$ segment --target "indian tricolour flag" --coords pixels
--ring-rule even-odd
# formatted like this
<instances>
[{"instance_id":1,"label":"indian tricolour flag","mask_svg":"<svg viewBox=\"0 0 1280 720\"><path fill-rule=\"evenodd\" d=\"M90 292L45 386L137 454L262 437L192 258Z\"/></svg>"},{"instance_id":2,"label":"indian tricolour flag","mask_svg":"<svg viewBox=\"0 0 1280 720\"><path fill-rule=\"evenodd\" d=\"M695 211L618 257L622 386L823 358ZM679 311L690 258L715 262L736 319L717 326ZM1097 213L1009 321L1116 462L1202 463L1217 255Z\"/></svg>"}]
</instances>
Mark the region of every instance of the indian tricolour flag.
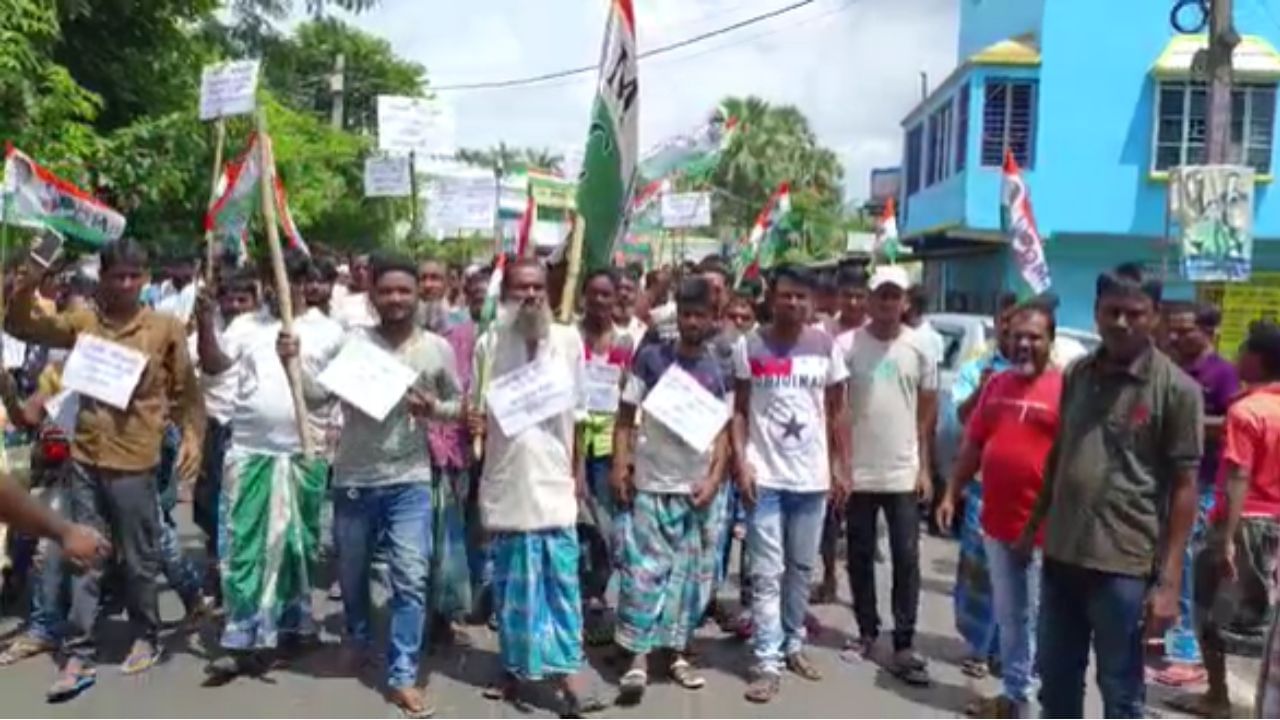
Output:
<instances>
[{"instance_id":1,"label":"indian tricolour flag","mask_svg":"<svg viewBox=\"0 0 1280 720\"><path fill-rule=\"evenodd\" d=\"M873 252L873 261L882 255L892 264L894 264L900 251L899 233L896 217L896 205L894 197L889 197L882 213L877 223L874 239Z\"/></svg>"},{"instance_id":2,"label":"indian tricolour flag","mask_svg":"<svg viewBox=\"0 0 1280 720\"><path fill-rule=\"evenodd\" d=\"M6 145L3 191L3 222L19 226L52 230L96 248L123 236L127 221L122 215L86 192L41 166L11 145Z\"/></svg>"},{"instance_id":3,"label":"indian tricolour flag","mask_svg":"<svg viewBox=\"0 0 1280 720\"><path fill-rule=\"evenodd\" d=\"M740 245L735 264L738 285L745 279L752 279L758 276L761 269L771 267L780 256L785 244L785 239L781 238L777 230L780 223L790 211L790 183L783 181L771 196L759 214L747 238Z\"/></svg>"},{"instance_id":4,"label":"indian tricolour flag","mask_svg":"<svg viewBox=\"0 0 1280 720\"><path fill-rule=\"evenodd\" d=\"M505 269L508 259L508 253L502 252L497 255L494 269L490 277L482 310L480 323L482 331L488 328L497 315ZM517 258L524 257L529 247L533 222L536 211L536 204L532 192L527 195L525 210L520 223L515 252Z\"/></svg>"},{"instance_id":5,"label":"indian tricolour flag","mask_svg":"<svg viewBox=\"0 0 1280 720\"><path fill-rule=\"evenodd\" d=\"M585 224L583 238L582 267L587 271L610 266L615 245L623 230L636 170L638 151L638 74L634 16L632 0L611 0L603 47L598 84L577 198L577 209Z\"/></svg>"},{"instance_id":6,"label":"indian tricolour flag","mask_svg":"<svg viewBox=\"0 0 1280 720\"><path fill-rule=\"evenodd\" d=\"M1032 294L1041 294L1051 287L1051 276L1044 249L1044 245L1036 224L1028 190L1012 152L1007 151L1003 171L1002 206L1002 217L1006 231L1009 237L1011 253L1018 267L1020 274Z\"/></svg>"},{"instance_id":7,"label":"indian tricolour flag","mask_svg":"<svg viewBox=\"0 0 1280 720\"><path fill-rule=\"evenodd\" d=\"M223 188L205 216L205 230L221 241L224 247L234 250L243 262L247 253L246 243L250 221L261 200L262 167L257 134L250 135L248 148L236 159L229 164L225 172L225 180L219 183Z\"/></svg>"}]
</instances>

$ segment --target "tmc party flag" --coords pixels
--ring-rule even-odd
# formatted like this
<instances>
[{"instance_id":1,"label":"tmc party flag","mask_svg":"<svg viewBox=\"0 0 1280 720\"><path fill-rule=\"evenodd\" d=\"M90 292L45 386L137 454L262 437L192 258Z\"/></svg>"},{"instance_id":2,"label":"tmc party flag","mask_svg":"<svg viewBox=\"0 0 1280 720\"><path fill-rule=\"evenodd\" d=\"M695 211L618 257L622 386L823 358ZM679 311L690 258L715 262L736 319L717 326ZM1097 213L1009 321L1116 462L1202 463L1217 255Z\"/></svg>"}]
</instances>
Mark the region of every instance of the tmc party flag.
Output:
<instances>
[{"instance_id":1,"label":"tmc party flag","mask_svg":"<svg viewBox=\"0 0 1280 720\"><path fill-rule=\"evenodd\" d=\"M1012 152L1006 151L1003 173L1002 204L1002 218L1005 230L1009 237L1011 251L1020 273L1032 294L1041 294L1051 287L1051 278L1042 240L1036 225L1028 190Z\"/></svg>"},{"instance_id":2,"label":"tmc party flag","mask_svg":"<svg viewBox=\"0 0 1280 720\"><path fill-rule=\"evenodd\" d=\"M781 223L790 211L790 184L784 181L775 190L758 216L748 236L741 245L735 264L738 285L745 279L752 279L758 276L760 269L770 267L778 261L786 244L786 240L778 230Z\"/></svg>"},{"instance_id":3,"label":"tmc party flag","mask_svg":"<svg viewBox=\"0 0 1280 720\"><path fill-rule=\"evenodd\" d=\"M873 259L883 255L891 264L895 263L900 250L899 236L896 218L896 206L894 197L889 197L882 213L877 222L874 238L873 253Z\"/></svg>"},{"instance_id":4,"label":"tmc party flag","mask_svg":"<svg viewBox=\"0 0 1280 720\"><path fill-rule=\"evenodd\" d=\"M260 202L262 174L261 154L258 148L258 137L256 133L250 135L247 148L239 157L228 164L225 173L225 182L220 182L223 188L205 216L205 231L211 233L222 243L223 247L235 252L242 261L246 257L245 249L250 221Z\"/></svg>"},{"instance_id":5,"label":"tmc party flag","mask_svg":"<svg viewBox=\"0 0 1280 720\"><path fill-rule=\"evenodd\" d=\"M638 70L632 0L611 0L603 47L598 83L577 197L577 209L585 223L582 250L582 267L588 271L610 266L616 241L623 230L635 174L638 152Z\"/></svg>"},{"instance_id":6,"label":"tmc party flag","mask_svg":"<svg viewBox=\"0 0 1280 720\"><path fill-rule=\"evenodd\" d=\"M731 117L726 118L723 111L718 110L709 121L691 132L672 136L651 150L640 160L639 175L647 180L678 175L684 175L703 180L707 179L714 170L722 154L729 144L737 125L736 119Z\"/></svg>"},{"instance_id":7,"label":"tmc party flag","mask_svg":"<svg viewBox=\"0 0 1280 720\"><path fill-rule=\"evenodd\" d=\"M95 249L123 235L127 221L122 215L99 200L43 167L9 144L6 148L3 192L4 196L3 209L5 223L26 227L52 230L62 235L85 243Z\"/></svg>"}]
</instances>

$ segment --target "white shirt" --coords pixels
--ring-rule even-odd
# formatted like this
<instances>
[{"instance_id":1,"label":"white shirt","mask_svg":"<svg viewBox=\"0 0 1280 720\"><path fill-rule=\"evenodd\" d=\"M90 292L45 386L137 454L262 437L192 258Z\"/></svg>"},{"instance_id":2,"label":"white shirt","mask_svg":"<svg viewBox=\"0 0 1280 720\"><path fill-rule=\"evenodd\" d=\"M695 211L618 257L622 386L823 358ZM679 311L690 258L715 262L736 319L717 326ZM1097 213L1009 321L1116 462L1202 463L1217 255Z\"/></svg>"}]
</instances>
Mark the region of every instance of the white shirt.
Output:
<instances>
[{"instance_id":1,"label":"white shirt","mask_svg":"<svg viewBox=\"0 0 1280 720\"><path fill-rule=\"evenodd\" d=\"M577 406L572 410L550 418L509 439L504 435L492 413L488 413L483 474L480 486L480 505L484 526L487 530L524 532L575 526L578 516L573 455L577 420L586 419L585 362L582 340L575 327L552 324L548 337L539 346L537 354L571 376L577 394ZM480 338L475 347L475 377L486 377L491 382L529 362L524 341L514 334L489 332Z\"/></svg>"},{"instance_id":2,"label":"white shirt","mask_svg":"<svg viewBox=\"0 0 1280 720\"><path fill-rule=\"evenodd\" d=\"M928 320L923 320L918 328L914 328L919 343L930 355L936 365L941 365L945 351L945 341Z\"/></svg>"},{"instance_id":3,"label":"white shirt","mask_svg":"<svg viewBox=\"0 0 1280 720\"><path fill-rule=\"evenodd\" d=\"M238 366L234 411L232 417L233 433L232 442L236 447L255 452L279 454L292 454L302 451L296 424L293 399L285 370L276 348L282 322L267 314L252 314L236 318L226 332L228 343L224 353ZM299 344L302 374L315 378L343 341L341 328L335 323L322 324L302 318L293 325Z\"/></svg>"},{"instance_id":4,"label":"white shirt","mask_svg":"<svg viewBox=\"0 0 1280 720\"><path fill-rule=\"evenodd\" d=\"M638 347L648 329L647 325L637 317L633 315L626 324L615 324L615 333L619 335L624 335L630 338L633 348Z\"/></svg>"},{"instance_id":5,"label":"white shirt","mask_svg":"<svg viewBox=\"0 0 1280 720\"><path fill-rule=\"evenodd\" d=\"M159 299L155 302L154 311L171 315L181 320L184 324L188 323L192 315L197 294L196 282L192 281L180 290L176 290L170 282L166 281L161 287Z\"/></svg>"},{"instance_id":6,"label":"white shirt","mask_svg":"<svg viewBox=\"0 0 1280 720\"><path fill-rule=\"evenodd\" d=\"M225 425L231 421L235 407L238 381L238 362L232 358L232 366L218 375L200 372L199 377L205 400L206 410L210 417ZM229 345L246 341L244 335L255 327L254 323L236 322L239 318L257 313L246 313L226 324L219 315L215 323L215 341L225 356ZM189 348L191 357L198 358L198 347ZM193 334L189 343L194 346L198 344L198 334Z\"/></svg>"},{"instance_id":7,"label":"white shirt","mask_svg":"<svg viewBox=\"0 0 1280 720\"><path fill-rule=\"evenodd\" d=\"M333 310L333 317L341 326L347 330L358 328L371 328L377 326L380 322L366 293L351 293L339 299L335 297L331 302Z\"/></svg>"}]
</instances>

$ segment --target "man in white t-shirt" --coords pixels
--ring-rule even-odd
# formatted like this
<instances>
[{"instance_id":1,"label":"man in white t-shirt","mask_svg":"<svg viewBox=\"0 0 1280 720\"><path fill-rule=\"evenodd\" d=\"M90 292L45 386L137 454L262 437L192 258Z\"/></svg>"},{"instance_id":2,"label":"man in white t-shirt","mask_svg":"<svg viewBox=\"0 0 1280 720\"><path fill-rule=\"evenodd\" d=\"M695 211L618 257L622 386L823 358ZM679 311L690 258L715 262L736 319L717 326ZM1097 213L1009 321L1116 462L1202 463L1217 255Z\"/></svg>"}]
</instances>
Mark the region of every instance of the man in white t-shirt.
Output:
<instances>
[{"instance_id":1,"label":"man in white t-shirt","mask_svg":"<svg viewBox=\"0 0 1280 720\"><path fill-rule=\"evenodd\" d=\"M368 255L359 255L352 258L349 291L340 297L335 293L332 302L332 317L348 330L356 328L371 328L378 325L378 318L369 297L370 273L370 259Z\"/></svg>"},{"instance_id":2,"label":"man in white t-shirt","mask_svg":"<svg viewBox=\"0 0 1280 720\"><path fill-rule=\"evenodd\" d=\"M894 657L889 669L902 680L916 685L929 683L925 661L913 650L920 582L919 555L919 501L931 492L929 472L938 383L937 356L920 334L904 324L909 283L906 271L897 265L877 268L870 281L869 323L855 333L848 361L852 415L853 477L854 489L846 507L849 573L859 637L851 651L869 657L880 631L875 582L876 522L882 510L887 522L893 568Z\"/></svg>"},{"instance_id":3,"label":"man in white t-shirt","mask_svg":"<svg viewBox=\"0 0 1280 720\"><path fill-rule=\"evenodd\" d=\"M752 558L751 578L756 667L745 695L750 702L765 703L773 699L779 690L782 666L807 680L820 680L821 674L803 653L810 580L816 563L829 493L835 503L842 502L849 489L845 419L847 369L831 335L807 325L815 286L813 275L803 267L787 265L776 269L772 287L772 322L749 333L738 346L735 364L735 414L732 433L742 500L753 507L747 545Z\"/></svg>"}]
</instances>

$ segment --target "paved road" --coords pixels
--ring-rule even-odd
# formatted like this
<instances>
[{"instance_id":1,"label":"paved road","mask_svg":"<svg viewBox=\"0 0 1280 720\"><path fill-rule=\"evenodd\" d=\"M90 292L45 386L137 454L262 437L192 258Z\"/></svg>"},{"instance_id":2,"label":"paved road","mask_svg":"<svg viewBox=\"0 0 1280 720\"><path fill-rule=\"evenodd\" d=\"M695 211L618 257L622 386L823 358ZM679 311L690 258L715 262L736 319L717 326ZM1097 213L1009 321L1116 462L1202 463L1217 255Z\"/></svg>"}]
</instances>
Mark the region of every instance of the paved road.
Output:
<instances>
[{"instance_id":1,"label":"paved road","mask_svg":"<svg viewBox=\"0 0 1280 720\"><path fill-rule=\"evenodd\" d=\"M710 683L701 691L689 692L667 684L654 684L640 708L609 710L605 717L957 717L977 692L992 693L998 688L993 680L973 681L960 674L957 663L964 651L953 630L950 598L956 545L927 537L922 546L924 575L918 648L930 658L935 683L928 689L908 689L871 663L848 664L840 659L839 651L852 619L846 602L814 610L824 629L814 638L813 658L827 678L817 684L787 676L780 696L771 706L755 706L741 699L750 655L747 647L708 628L698 638L698 651ZM381 700L373 674L359 679L338 676L334 646L330 645L292 667L278 670L260 680L243 679L221 689L200 686L206 649L217 639L211 627L192 635L172 631L167 640L169 660L141 678L120 677L114 666L126 652L123 619L109 622L109 666L103 667L98 685L83 697L62 706L47 706L42 696L55 671L49 658L38 658L0 671L0 716L46 717L353 717L398 717L397 712ZM554 714L544 708L525 714L509 706L482 698L479 691L494 670L496 637L485 628L472 628L473 649L446 649L428 659L424 668L440 717L546 717ZM326 642L334 643L341 626L337 608L326 600L322 602ZM1257 665L1241 664L1232 672L1250 687L1237 687L1244 699L1251 691ZM598 673L610 678L605 652L592 652L592 667L603 690L608 690ZM164 594L162 615L176 620L181 610L172 593ZM887 567L881 566L882 612L887 620ZM1163 693L1152 692L1153 715L1174 716L1158 707ZM1100 703L1091 689L1088 714L1100 716ZM6 619L0 629L6 637L16 629L16 620ZM551 707L551 693L541 693ZM194 549L196 537L187 537Z\"/></svg>"}]
</instances>

